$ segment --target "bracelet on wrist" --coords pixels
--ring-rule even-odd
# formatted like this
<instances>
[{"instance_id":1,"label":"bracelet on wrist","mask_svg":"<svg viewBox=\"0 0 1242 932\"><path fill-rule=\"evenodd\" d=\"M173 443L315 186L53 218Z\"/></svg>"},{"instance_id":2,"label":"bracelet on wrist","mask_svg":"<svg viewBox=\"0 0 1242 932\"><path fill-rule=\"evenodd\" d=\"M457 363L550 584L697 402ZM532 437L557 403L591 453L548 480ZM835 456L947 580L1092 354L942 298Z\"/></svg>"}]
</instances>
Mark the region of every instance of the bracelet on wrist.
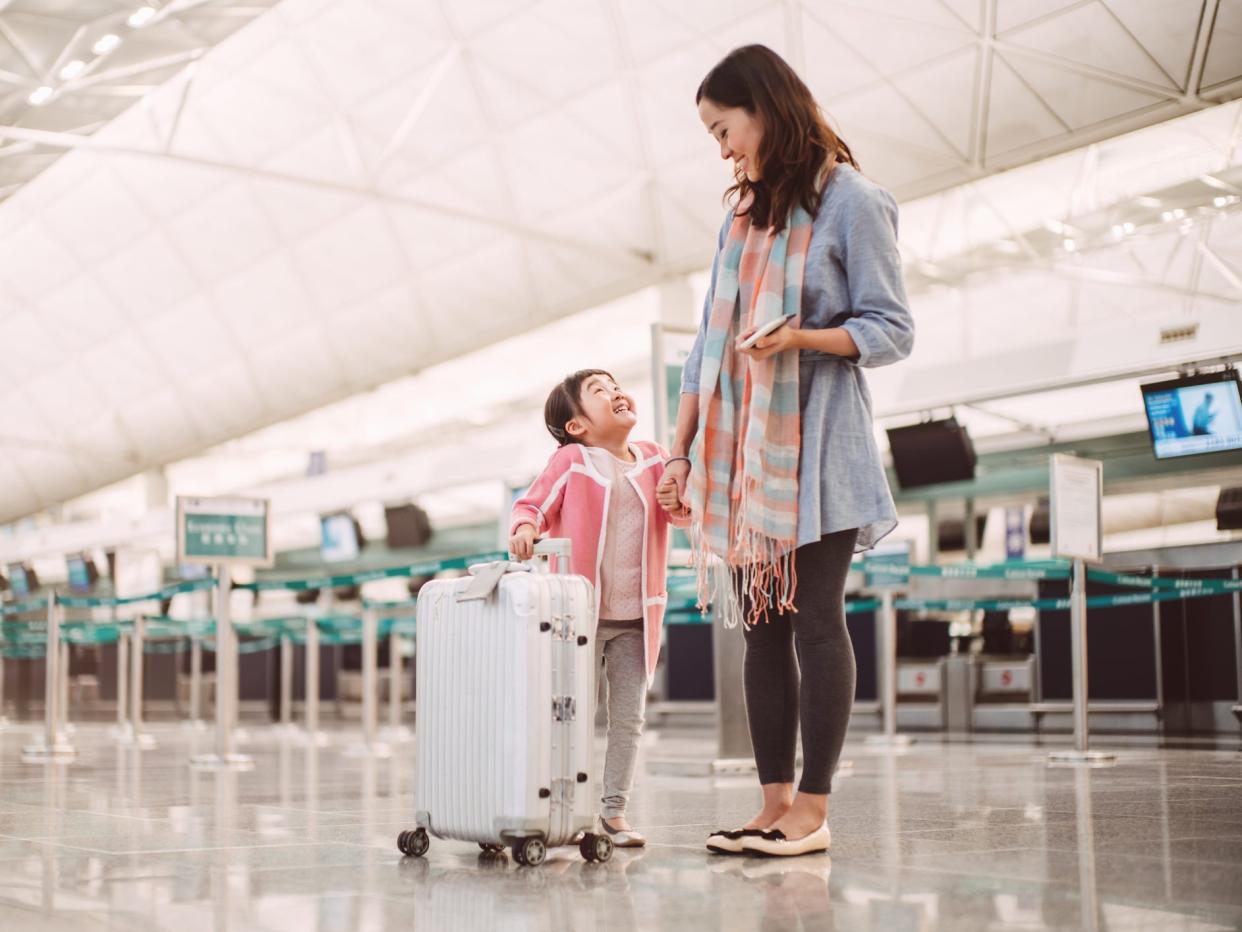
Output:
<instances>
[{"instance_id":1,"label":"bracelet on wrist","mask_svg":"<svg viewBox=\"0 0 1242 932\"><path fill-rule=\"evenodd\" d=\"M685 456L672 456L664 461L664 466L666 467L671 464L678 461L683 461L690 465L692 465L690 458Z\"/></svg>"}]
</instances>

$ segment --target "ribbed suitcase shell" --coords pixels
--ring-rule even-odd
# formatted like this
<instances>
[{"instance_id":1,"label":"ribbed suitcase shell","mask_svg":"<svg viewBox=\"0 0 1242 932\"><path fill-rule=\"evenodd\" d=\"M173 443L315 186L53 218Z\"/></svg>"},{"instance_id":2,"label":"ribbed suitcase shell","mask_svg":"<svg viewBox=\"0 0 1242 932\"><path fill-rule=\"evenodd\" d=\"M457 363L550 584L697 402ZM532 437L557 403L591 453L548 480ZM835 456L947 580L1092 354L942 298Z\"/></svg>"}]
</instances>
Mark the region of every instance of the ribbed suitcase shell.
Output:
<instances>
[{"instance_id":1,"label":"ribbed suitcase shell","mask_svg":"<svg viewBox=\"0 0 1242 932\"><path fill-rule=\"evenodd\" d=\"M470 585L470 577L427 583L420 592L417 624L416 823L436 837L503 845L524 837L541 837L549 845L565 845L592 828L596 811L596 775L592 766L595 698L594 655L594 594L584 577L524 570L507 573L488 599L457 602L457 595ZM573 715L564 713L572 701Z\"/></svg>"}]
</instances>

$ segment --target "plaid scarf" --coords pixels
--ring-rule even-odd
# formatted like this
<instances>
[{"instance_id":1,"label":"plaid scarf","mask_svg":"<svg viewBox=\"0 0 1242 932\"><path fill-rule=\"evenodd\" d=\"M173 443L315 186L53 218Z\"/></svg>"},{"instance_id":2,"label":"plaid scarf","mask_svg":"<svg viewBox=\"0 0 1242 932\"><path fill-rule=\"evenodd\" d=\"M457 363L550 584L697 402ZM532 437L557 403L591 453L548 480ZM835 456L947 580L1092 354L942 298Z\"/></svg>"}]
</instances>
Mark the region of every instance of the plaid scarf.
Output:
<instances>
[{"instance_id":1,"label":"plaid scarf","mask_svg":"<svg viewBox=\"0 0 1242 932\"><path fill-rule=\"evenodd\" d=\"M734 350L737 336L782 315L791 319L786 326L799 327L804 266L812 232L812 217L798 206L781 233L752 227L749 215L736 216L717 261L715 293L704 336L699 402L699 428L694 445L687 494L694 518L691 533L702 602L706 602L712 568L726 576L731 567L742 570L741 594L751 597L747 626L767 617L767 609L792 610L796 581L793 553L796 548L800 441L799 360L796 352L782 352L758 362ZM734 589L717 586L726 627L735 627L742 613L735 598L722 598Z\"/></svg>"}]
</instances>

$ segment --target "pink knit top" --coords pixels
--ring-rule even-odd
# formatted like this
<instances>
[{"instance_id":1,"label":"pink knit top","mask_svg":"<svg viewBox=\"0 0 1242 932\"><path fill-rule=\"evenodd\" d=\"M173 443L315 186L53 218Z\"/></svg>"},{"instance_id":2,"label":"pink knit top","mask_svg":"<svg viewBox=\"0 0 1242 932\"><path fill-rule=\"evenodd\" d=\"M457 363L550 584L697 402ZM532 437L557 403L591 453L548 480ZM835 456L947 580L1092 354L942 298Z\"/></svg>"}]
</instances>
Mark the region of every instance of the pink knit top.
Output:
<instances>
[{"instance_id":1,"label":"pink knit top","mask_svg":"<svg viewBox=\"0 0 1242 932\"><path fill-rule=\"evenodd\" d=\"M643 614L642 589L643 567L643 546L646 530L645 509L639 494L625 473L635 468L636 462L623 462L602 448L590 447L588 451L596 467L612 484L604 536L603 557L600 566L601 585L599 619L615 621L641 621Z\"/></svg>"}]
</instances>

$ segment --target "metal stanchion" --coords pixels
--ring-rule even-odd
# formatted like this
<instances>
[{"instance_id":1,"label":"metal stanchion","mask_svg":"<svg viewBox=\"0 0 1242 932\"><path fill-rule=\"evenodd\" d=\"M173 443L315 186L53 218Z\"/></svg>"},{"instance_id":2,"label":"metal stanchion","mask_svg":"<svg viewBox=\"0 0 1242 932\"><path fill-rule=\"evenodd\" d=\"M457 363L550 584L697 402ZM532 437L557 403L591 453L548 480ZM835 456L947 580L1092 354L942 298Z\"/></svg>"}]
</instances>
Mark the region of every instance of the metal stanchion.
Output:
<instances>
[{"instance_id":1,"label":"metal stanchion","mask_svg":"<svg viewBox=\"0 0 1242 932\"><path fill-rule=\"evenodd\" d=\"M896 721L897 703L896 620L892 590L884 590L880 597L881 604L877 614L878 642L881 660L880 665L881 674L880 681L883 728L882 734L867 736L866 743L869 747L898 749L908 747L912 742L910 736L898 734Z\"/></svg>"},{"instance_id":2,"label":"metal stanchion","mask_svg":"<svg viewBox=\"0 0 1242 932\"><path fill-rule=\"evenodd\" d=\"M407 742L412 739L412 732L401 724L403 683L405 678L403 658L401 652L401 639L395 625L389 635L390 662L389 697L389 723L383 733L386 740L393 742Z\"/></svg>"},{"instance_id":3,"label":"metal stanchion","mask_svg":"<svg viewBox=\"0 0 1242 932\"><path fill-rule=\"evenodd\" d=\"M279 730L283 732L292 732L294 728L292 721L293 647L291 639L287 634L281 633L279 643L280 673L279 691L280 713Z\"/></svg>"},{"instance_id":4,"label":"metal stanchion","mask_svg":"<svg viewBox=\"0 0 1242 932\"><path fill-rule=\"evenodd\" d=\"M375 608L365 608L362 615L362 719L363 741L361 745L353 745L346 751L353 756L388 757L392 754L391 748L378 740L378 618Z\"/></svg>"},{"instance_id":5,"label":"metal stanchion","mask_svg":"<svg viewBox=\"0 0 1242 932\"><path fill-rule=\"evenodd\" d=\"M317 745L326 743L326 738L319 729L320 655L319 632L316 620L309 616L306 620L305 655L305 700L304 704L305 740L309 743Z\"/></svg>"},{"instance_id":6,"label":"metal stanchion","mask_svg":"<svg viewBox=\"0 0 1242 932\"><path fill-rule=\"evenodd\" d=\"M60 610L55 594L48 594L45 671L45 732L38 741L23 748L23 758L31 762L38 762L50 759L72 757L77 752L59 727L60 667L61 652L60 643Z\"/></svg>"},{"instance_id":7,"label":"metal stanchion","mask_svg":"<svg viewBox=\"0 0 1242 932\"><path fill-rule=\"evenodd\" d=\"M117 713L116 724L113 729L113 736L119 742L126 742L130 733L130 724L128 718L129 685L130 635L126 632L121 632L118 637L116 658L117 658L116 707Z\"/></svg>"},{"instance_id":8,"label":"metal stanchion","mask_svg":"<svg viewBox=\"0 0 1242 932\"><path fill-rule=\"evenodd\" d=\"M9 723L7 718L4 713L5 705L4 696L6 695L4 690L6 659L2 653L0 653L0 729L6 728Z\"/></svg>"},{"instance_id":9,"label":"metal stanchion","mask_svg":"<svg viewBox=\"0 0 1242 932\"><path fill-rule=\"evenodd\" d=\"M253 759L236 751L233 729L237 688L237 641L230 614L231 575L227 566L216 566L218 583L215 591L216 649L216 733L214 753L197 755L191 758L192 765L209 768L233 768L244 769L253 767Z\"/></svg>"},{"instance_id":10,"label":"metal stanchion","mask_svg":"<svg viewBox=\"0 0 1242 932\"><path fill-rule=\"evenodd\" d=\"M131 654L130 671L130 727L128 736L122 742L140 749L153 749L158 745L153 736L142 731L142 707L144 684L144 653L145 617L139 613L134 620L132 633L130 639Z\"/></svg>"},{"instance_id":11,"label":"metal stanchion","mask_svg":"<svg viewBox=\"0 0 1242 932\"><path fill-rule=\"evenodd\" d=\"M62 638L60 642L61 646L59 687L60 693L58 705L59 727L63 734L71 735L77 730L70 721L70 644Z\"/></svg>"},{"instance_id":12,"label":"metal stanchion","mask_svg":"<svg viewBox=\"0 0 1242 932\"><path fill-rule=\"evenodd\" d=\"M740 629L728 630L716 623L712 632L713 665L715 682L715 699L717 730L717 754L713 760L691 757L669 758L649 761L648 768L653 773L682 776L705 776L754 773L756 769L746 714L744 693L741 688L743 660L745 651L743 634ZM712 604L718 607L735 596L726 587L713 593Z\"/></svg>"},{"instance_id":13,"label":"metal stanchion","mask_svg":"<svg viewBox=\"0 0 1242 932\"><path fill-rule=\"evenodd\" d=\"M1232 711L1236 718L1242 723L1242 594L1235 591L1232 597L1232 608L1234 639L1236 688L1237 703L1232 706ZM1231 577L1236 581L1239 577L1239 569L1236 565L1232 570Z\"/></svg>"},{"instance_id":14,"label":"metal stanchion","mask_svg":"<svg viewBox=\"0 0 1242 932\"><path fill-rule=\"evenodd\" d=\"M191 635L190 697L190 727L200 730L205 729L206 725L202 718L202 645L200 637Z\"/></svg>"},{"instance_id":15,"label":"metal stanchion","mask_svg":"<svg viewBox=\"0 0 1242 932\"><path fill-rule=\"evenodd\" d=\"M1056 751L1049 756L1053 763L1079 764L1097 764L1115 761L1115 754L1089 750L1089 701L1087 659L1086 615L1086 569L1084 560L1076 558L1073 562L1071 597L1071 652L1073 683L1073 707L1074 749L1070 751Z\"/></svg>"}]
</instances>

